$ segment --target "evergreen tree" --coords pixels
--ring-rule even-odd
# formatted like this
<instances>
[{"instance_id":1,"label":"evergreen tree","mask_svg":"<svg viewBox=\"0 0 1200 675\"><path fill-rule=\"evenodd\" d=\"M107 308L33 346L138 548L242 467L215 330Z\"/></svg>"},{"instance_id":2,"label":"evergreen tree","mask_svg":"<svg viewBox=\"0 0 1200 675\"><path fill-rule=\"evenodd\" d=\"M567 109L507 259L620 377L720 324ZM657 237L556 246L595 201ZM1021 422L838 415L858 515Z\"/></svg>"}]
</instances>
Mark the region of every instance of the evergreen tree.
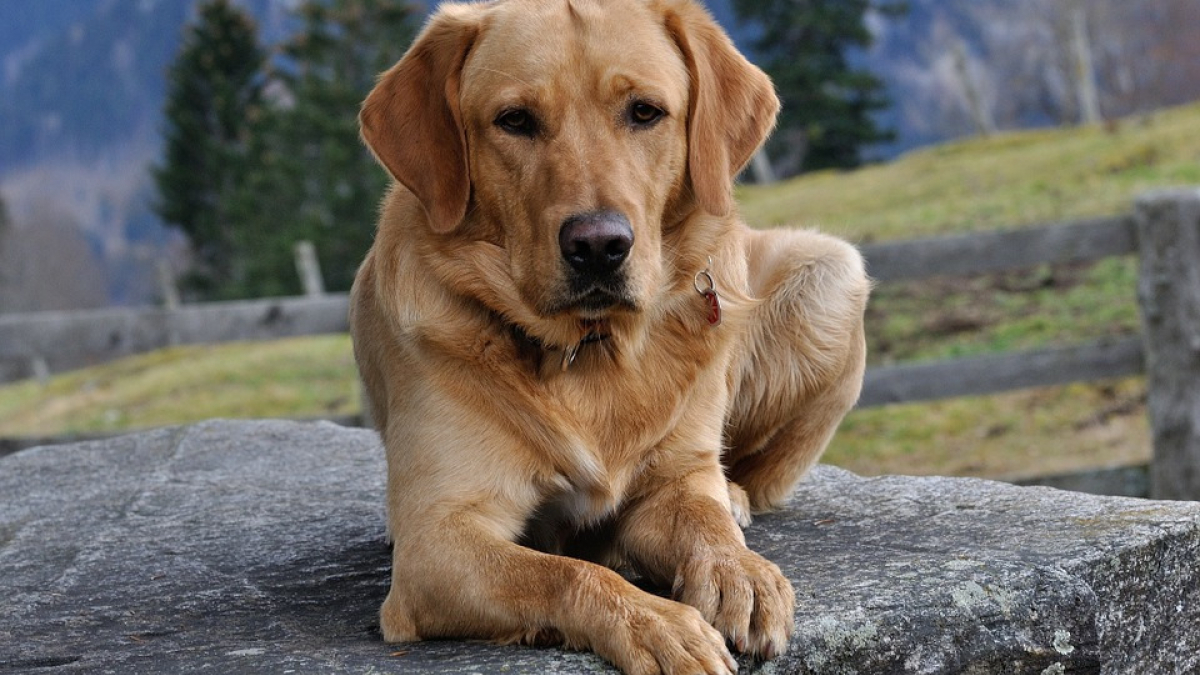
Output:
<instances>
[{"instance_id":1,"label":"evergreen tree","mask_svg":"<svg viewBox=\"0 0 1200 675\"><path fill-rule=\"evenodd\" d=\"M196 265L186 281L203 295L210 295L231 279L235 247L229 201L240 180L250 138L250 121L262 111L262 74L266 56L258 43L257 30L251 18L225 0L210 0L201 5L197 21L187 29L181 52L168 72L164 163L153 171L159 195L154 208L163 220L180 228L191 240Z\"/></svg>"},{"instance_id":2,"label":"evergreen tree","mask_svg":"<svg viewBox=\"0 0 1200 675\"><path fill-rule=\"evenodd\" d=\"M249 295L292 294L300 289L292 254L294 242L305 239L315 243L327 290L346 291L373 238L377 208L389 180L358 139L357 110L379 74L400 58L417 31L416 14L403 0L306 0L297 10L303 29L283 47L277 79L283 94L257 126L251 150L251 170L232 205L238 224L237 247L249 253L238 272L237 294Z\"/></svg>"},{"instance_id":3,"label":"evergreen tree","mask_svg":"<svg viewBox=\"0 0 1200 675\"><path fill-rule=\"evenodd\" d=\"M779 167L785 173L826 168L844 168L859 165L861 147L892 138L893 134L878 127L871 114L888 106L883 83L871 73L853 67L846 54L853 49L869 47L873 39L863 20L869 10L891 15L905 10L902 5L874 0L735 0L734 7L739 19L755 27L758 32L752 46L761 65L774 80L783 104L778 130L769 149L783 159Z\"/></svg>"}]
</instances>

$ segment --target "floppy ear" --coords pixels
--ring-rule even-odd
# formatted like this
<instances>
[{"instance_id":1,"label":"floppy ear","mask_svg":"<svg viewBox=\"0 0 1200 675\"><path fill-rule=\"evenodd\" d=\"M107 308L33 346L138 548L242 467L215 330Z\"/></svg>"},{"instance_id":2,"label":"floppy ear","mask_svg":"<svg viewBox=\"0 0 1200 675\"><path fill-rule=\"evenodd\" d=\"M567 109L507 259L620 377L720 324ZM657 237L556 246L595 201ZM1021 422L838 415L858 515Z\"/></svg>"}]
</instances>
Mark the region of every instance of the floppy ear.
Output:
<instances>
[{"instance_id":1,"label":"floppy ear","mask_svg":"<svg viewBox=\"0 0 1200 675\"><path fill-rule=\"evenodd\" d=\"M378 160L396 180L409 189L425 208L432 230L443 233L452 230L465 216L470 193L466 143L459 104L459 88L462 68L468 52L480 30L475 9L466 5L445 5L432 18L402 59L384 74L363 104L359 117L362 138Z\"/></svg>"},{"instance_id":2,"label":"floppy ear","mask_svg":"<svg viewBox=\"0 0 1200 675\"><path fill-rule=\"evenodd\" d=\"M779 104L773 85L767 75L743 57L720 27L702 7L689 0L670 3L665 11L666 26L685 59L690 75L688 134L688 165L693 191L700 207L717 216L727 215L733 208L733 180L764 141L774 126Z\"/></svg>"}]
</instances>

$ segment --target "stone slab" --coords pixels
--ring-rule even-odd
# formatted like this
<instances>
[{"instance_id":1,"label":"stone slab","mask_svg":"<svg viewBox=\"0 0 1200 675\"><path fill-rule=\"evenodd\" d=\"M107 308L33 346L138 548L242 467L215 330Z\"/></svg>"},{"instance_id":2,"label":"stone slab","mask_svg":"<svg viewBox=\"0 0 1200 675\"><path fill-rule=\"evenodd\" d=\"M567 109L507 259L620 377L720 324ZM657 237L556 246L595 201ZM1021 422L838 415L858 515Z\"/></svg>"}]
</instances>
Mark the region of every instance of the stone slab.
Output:
<instances>
[{"instance_id":1,"label":"stone slab","mask_svg":"<svg viewBox=\"0 0 1200 675\"><path fill-rule=\"evenodd\" d=\"M216 421L74 445L31 449L0 459L0 673L563 673L616 672L593 654L451 641L388 646L379 637L375 613L388 588L389 554L383 531L383 458L375 433L323 423ZM769 663L742 662L742 673L1184 673L1200 671L1200 599L1196 563L1200 548L1200 503L1103 497L969 479L892 477L865 479L831 467L819 467L783 512L758 518L747 534L750 545L779 564L798 589L797 630L787 655Z\"/></svg>"}]
</instances>

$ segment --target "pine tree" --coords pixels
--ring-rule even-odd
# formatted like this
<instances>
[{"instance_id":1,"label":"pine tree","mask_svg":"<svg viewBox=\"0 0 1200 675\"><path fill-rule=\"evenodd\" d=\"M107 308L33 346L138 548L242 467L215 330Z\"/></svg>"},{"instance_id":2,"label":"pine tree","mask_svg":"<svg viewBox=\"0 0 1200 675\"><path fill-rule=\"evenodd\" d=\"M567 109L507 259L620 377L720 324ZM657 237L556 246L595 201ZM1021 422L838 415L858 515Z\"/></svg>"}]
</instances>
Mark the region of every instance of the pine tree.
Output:
<instances>
[{"instance_id":1,"label":"pine tree","mask_svg":"<svg viewBox=\"0 0 1200 675\"><path fill-rule=\"evenodd\" d=\"M751 45L759 62L774 80L783 105L771 150L783 159L780 167L785 173L826 168L853 167L861 162L861 149L869 144L892 139L893 133L879 128L871 114L889 106L882 81L870 73L853 67L847 55L852 49L869 47L873 39L863 20L869 10L891 15L903 11L902 5L871 0L735 0L734 6L738 19L755 27L758 35Z\"/></svg>"},{"instance_id":2,"label":"pine tree","mask_svg":"<svg viewBox=\"0 0 1200 675\"><path fill-rule=\"evenodd\" d=\"M231 278L234 255L233 223L228 212L229 200L240 181L249 144L251 121L262 112L263 69L266 57L258 42L257 30L251 18L227 0L209 0L200 7L197 21L187 29L182 50L168 72L164 163L153 170L158 192L155 210L165 222L179 227L191 240L196 265L187 280L201 295L210 295Z\"/></svg>"},{"instance_id":3,"label":"pine tree","mask_svg":"<svg viewBox=\"0 0 1200 675\"><path fill-rule=\"evenodd\" d=\"M395 0L306 0L297 10L303 28L283 46L277 79L284 94L256 128L252 154L253 171L244 182L234 208L238 222L238 247L255 253L238 273L240 295L290 294L300 290L292 253L294 242L305 239L315 243L327 290L346 291L372 240L379 202L388 180L359 140L357 118L359 107L379 74L400 58L417 31L416 14L406 2Z\"/></svg>"}]
</instances>

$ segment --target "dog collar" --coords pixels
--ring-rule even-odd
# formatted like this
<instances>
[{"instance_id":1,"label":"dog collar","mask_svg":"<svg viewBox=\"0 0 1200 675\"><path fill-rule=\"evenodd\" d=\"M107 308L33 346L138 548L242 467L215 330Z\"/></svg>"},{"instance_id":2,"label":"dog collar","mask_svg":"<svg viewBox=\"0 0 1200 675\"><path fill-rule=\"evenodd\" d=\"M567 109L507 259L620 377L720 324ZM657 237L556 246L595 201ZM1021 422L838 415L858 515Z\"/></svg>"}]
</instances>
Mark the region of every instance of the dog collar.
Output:
<instances>
[{"instance_id":1,"label":"dog collar","mask_svg":"<svg viewBox=\"0 0 1200 675\"><path fill-rule=\"evenodd\" d=\"M575 344L567 347L564 351L561 363L561 371L565 372L572 365L583 346L607 339L611 335L607 331L607 322L602 320L584 320L579 323L584 330L584 336Z\"/></svg>"},{"instance_id":2,"label":"dog collar","mask_svg":"<svg viewBox=\"0 0 1200 675\"><path fill-rule=\"evenodd\" d=\"M578 342L565 347L549 346L540 339L527 333L521 326L509 323L509 329L520 352L535 359L535 363L539 364L547 357L558 352L562 352L559 369L562 372L566 372L576 359L580 351L587 345L604 341L611 337L606 320L583 320L579 323L582 335Z\"/></svg>"}]
</instances>

